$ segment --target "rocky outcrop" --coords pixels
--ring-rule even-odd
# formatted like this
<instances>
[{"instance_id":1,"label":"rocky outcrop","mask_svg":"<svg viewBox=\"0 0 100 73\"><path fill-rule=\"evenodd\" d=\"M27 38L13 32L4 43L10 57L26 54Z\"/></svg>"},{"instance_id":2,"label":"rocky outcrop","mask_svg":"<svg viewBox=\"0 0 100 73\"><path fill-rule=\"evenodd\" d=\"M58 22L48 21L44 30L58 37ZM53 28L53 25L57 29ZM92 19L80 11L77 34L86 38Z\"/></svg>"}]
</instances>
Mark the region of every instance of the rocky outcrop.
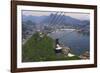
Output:
<instances>
[{"instance_id":1,"label":"rocky outcrop","mask_svg":"<svg viewBox=\"0 0 100 73\"><path fill-rule=\"evenodd\" d=\"M90 57L89 51L85 51L82 55L78 56L82 59L89 59Z\"/></svg>"},{"instance_id":2,"label":"rocky outcrop","mask_svg":"<svg viewBox=\"0 0 100 73\"><path fill-rule=\"evenodd\" d=\"M70 48L68 47L64 47L62 48L62 52L65 56L69 56L68 55L70 51Z\"/></svg>"}]
</instances>

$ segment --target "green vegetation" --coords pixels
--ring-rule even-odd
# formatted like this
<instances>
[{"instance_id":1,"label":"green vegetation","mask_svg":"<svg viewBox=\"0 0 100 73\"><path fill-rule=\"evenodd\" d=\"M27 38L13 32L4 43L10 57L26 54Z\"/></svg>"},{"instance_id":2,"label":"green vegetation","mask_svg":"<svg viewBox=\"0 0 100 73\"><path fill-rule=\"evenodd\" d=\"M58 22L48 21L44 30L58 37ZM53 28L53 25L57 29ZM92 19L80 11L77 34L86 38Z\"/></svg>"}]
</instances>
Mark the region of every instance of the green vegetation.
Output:
<instances>
[{"instance_id":1,"label":"green vegetation","mask_svg":"<svg viewBox=\"0 0 100 73\"><path fill-rule=\"evenodd\" d=\"M54 40L53 39L49 37L44 34L43 35L45 36L42 37L41 38L39 33L35 33L22 47L22 62L28 62L43 61L48 61L63 60L76 60L81 59L77 56L71 57L63 57L65 56L61 54L58 58L58 56L56 56L54 49L54 45L53 47L54 43Z\"/></svg>"}]
</instances>

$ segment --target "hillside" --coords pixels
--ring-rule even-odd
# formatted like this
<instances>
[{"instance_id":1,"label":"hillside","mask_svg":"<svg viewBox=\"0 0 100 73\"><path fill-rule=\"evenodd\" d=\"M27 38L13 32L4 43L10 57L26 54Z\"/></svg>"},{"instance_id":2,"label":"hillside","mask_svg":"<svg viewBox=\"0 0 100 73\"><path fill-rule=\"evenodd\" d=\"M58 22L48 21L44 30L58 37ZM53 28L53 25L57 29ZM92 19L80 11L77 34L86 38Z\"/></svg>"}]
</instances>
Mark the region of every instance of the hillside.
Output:
<instances>
[{"instance_id":1,"label":"hillside","mask_svg":"<svg viewBox=\"0 0 100 73\"><path fill-rule=\"evenodd\" d=\"M22 62L28 62L43 61L48 61L63 60L76 60L80 58L76 56L70 57L65 57L62 55L61 55L58 57L56 56L53 45L54 45L54 40L53 39L49 37L44 34L43 38L42 36L41 38L39 33L35 33L22 47Z\"/></svg>"}]
</instances>

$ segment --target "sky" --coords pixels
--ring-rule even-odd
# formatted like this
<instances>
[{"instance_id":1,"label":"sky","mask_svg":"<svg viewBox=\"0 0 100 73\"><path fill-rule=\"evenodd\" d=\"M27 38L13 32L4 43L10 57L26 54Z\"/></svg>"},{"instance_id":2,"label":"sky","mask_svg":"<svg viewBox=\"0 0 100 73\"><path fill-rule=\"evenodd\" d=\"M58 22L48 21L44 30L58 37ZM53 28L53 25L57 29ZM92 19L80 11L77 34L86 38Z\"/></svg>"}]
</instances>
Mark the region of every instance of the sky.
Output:
<instances>
[{"instance_id":1,"label":"sky","mask_svg":"<svg viewBox=\"0 0 100 73\"><path fill-rule=\"evenodd\" d=\"M31 16L47 16L51 14L51 13L56 14L57 13L59 15L61 12L58 13L56 12L44 11L38 11L26 10L22 10L22 15ZM69 16L73 18L75 18L81 20L89 20L90 18L90 14L89 13L85 13L71 12L62 12L62 15L65 14L63 15Z\"/></svg>"}]
</instances>

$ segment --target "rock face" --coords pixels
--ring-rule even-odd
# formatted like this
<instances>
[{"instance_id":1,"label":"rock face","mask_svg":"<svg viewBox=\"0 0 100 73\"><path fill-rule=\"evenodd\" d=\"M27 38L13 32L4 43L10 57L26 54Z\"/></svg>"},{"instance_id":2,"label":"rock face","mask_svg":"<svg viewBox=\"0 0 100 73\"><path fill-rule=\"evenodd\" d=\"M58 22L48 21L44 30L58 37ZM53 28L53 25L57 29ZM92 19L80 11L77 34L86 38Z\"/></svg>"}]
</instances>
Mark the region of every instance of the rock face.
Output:
<instances>
[{"instance_id":1,"label":"rock face","mask_svg":"<svg viewBox=\"0 0 100 73\"><path fill-rule=\"evenodd\" d=\"M90 57L89 51L84 52L82 55L78 56L82 59L89 59Z\"/></svg>"},{"instance_id":2,"label":"rock face","mask_svg":"<svg viewBox=\"0 0 100 73\"><path fill-rule=\"evenodd\" d=\"M70 51L70 48L68 47L64 47L62 48L62 52L65 56L69 56L68 55Z\"/></svg>"},{"instance_id":3,"label":"rock face","mask_svg":"<svg viewBox=\"0 0 100 73\"><path fill-rule=\"evenodd\" d=\"M66 56L71 57L75 56L75 55L71 53L71 51L69 47L63 47L62 50L62 52L65 56L66 58Z\"/></svg>"}]
</instances>

